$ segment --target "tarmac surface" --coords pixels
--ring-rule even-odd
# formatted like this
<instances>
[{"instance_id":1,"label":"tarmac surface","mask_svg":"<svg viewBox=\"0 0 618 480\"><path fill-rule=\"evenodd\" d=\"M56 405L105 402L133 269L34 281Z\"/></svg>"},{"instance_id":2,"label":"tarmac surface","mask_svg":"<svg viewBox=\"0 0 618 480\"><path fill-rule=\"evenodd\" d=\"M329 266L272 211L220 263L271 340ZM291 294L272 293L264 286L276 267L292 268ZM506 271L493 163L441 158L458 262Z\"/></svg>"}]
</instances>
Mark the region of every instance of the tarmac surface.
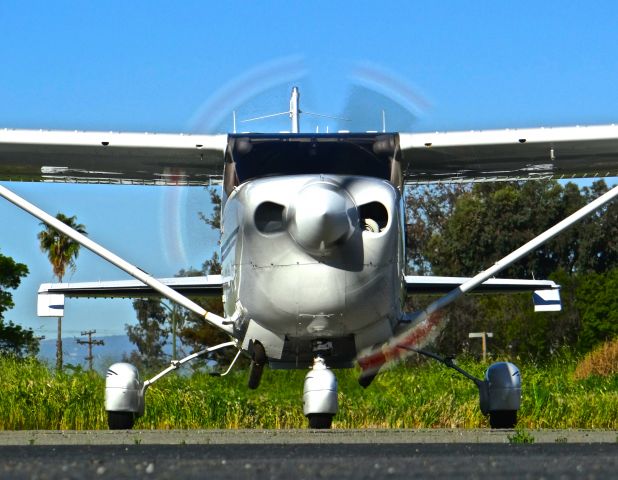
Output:
<instances>
[{"instance_id":1,"label":"tarmac surface","mask_svg":"<svg viewBox=\"0 0 618 480\"><path fill-rule=\"evenodd\" d=\"M237 478L258 479L323 478L331 479L426 478L618 478L618 431L558 430L526 431L457 430L337 430L323 431L301 430L203 430L137 431L68 431L60 432L38 431L0 432L0 478L34 479L79 478L201 478L212 479Z\"/></svg>"}]
</instances>

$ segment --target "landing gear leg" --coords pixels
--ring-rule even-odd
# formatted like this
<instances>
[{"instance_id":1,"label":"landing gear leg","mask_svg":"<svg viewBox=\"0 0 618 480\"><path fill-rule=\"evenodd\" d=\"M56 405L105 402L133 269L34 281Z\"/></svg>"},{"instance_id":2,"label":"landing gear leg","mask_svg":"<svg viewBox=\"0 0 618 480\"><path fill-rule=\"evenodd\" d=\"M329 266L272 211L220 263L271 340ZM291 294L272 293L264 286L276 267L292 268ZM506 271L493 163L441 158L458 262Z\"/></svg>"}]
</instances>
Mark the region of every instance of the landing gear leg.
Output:
<instances>
[{"instance_id":1,"label":"landing gear leg","mask_svg":"<svg viewBox=\"0 0 618 480\"><path fill-rule=\"evenodd\" d=\"M329 429L332 425L332 420L338 409L338 403L337 394L338 386L336 378L332 370L328 369L323 358L319 356L316 356L312 368L307 374L305 378L303 399L304 405L303 411L309 422L309 427L315 429Z\"/></svg>"},{"instance_id":2,"label":"landing gear leg","mask_svg":"<svg viewBox=\"0 0 618 480\"><path fill-rule=\"evenodd\" d=\"M248 384L248 389L258 389L262 376L264 367L267 361L265 350L261 343L255 342L253 344L253 354L251 363L250 368Z\"/></svg>"}]
</instances>

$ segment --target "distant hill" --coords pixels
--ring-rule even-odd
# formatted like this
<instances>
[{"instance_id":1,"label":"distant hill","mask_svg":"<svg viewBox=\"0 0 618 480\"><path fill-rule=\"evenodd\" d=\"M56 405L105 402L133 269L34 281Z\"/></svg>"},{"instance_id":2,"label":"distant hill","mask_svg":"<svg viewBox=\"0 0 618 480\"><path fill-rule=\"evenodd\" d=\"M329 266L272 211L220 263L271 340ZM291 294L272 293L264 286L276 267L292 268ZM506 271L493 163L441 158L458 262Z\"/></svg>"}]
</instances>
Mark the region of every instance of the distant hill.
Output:
<instances>
[{"instance_id":1,"label":"distant hill","mask_svg":"<svg viewBox=\"0 0 618 480\"><path fill-rule=\"evenodd\" d=\"M106 343L102 346L98 345L93 346L93 368L103 374L111 364L122 361L124 356L128 356L132 351L137 350L134 344L130 342L126 335L115 335L111 336L94 336L93 339L102 340ZM81 366L87 368L89 363L84 359L88 354L88 346L78 344L73 337L65 337L63 340L63 361L64 365L69 365ZM40 347L38 358L51 366L55 366L56 358L56 339L45 339L40 342ZM171 344L166 344L163 348L164 354L171 355L172 349ZM183 344L179 342L179 348L183 348ZM88 337L79 337L84 340Z\"/></svg>"},{"instance_id":2,"label":"distant hill","mask_svg":"<svg viewBox=\"0 0 618 480\"><path fill-rule=\"evenodd\" d=\"M135 346L131 343L126 335L113 335L115 336L94 337L92 338L103 340L106 344L93 346L94 368L99 371L104 371L107 367L113 363L121 361L124 354L128 355L131 351L135 350ZM85 358L88 354L88 346L78 344L73 337L67 337L63 339L63 356L64 364L80 365L86 368L88 363ZM39 359L51 365L55 365L56 357L56 339L47 339L40 342Z\"/></svg>"}]
</instances>

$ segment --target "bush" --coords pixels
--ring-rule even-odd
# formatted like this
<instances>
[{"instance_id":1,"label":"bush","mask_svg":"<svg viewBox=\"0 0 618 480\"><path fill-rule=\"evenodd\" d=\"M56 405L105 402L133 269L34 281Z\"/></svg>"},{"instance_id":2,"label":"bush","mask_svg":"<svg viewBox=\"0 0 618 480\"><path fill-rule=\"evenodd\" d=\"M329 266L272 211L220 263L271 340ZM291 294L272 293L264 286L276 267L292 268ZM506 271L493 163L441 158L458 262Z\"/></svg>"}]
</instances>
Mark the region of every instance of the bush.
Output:
<instances>
[{"instance_id":1,"label":"bush","mask_svg":"<svg viewBox=\"0 0 618 480\"><path fill-rule=\"evenodd\" d=\"M574 373L574 378L578 380L583 380L593 375L605 377L608 376L618 374L618 337L612 340L604 343L589 353L585 357L577 366Z\"/></svg>"}]
</instances>

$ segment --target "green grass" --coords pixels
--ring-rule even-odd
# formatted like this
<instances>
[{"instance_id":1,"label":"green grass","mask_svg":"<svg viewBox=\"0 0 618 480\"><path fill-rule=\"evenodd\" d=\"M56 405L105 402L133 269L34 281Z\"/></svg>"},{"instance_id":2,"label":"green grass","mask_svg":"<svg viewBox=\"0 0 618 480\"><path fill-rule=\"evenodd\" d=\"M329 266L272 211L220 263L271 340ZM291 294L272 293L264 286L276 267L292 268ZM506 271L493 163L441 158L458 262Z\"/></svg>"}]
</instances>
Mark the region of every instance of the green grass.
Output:
<instances>
[{"instance_id":1,"label":"green grass","mask_svg":"<svg viewBox=\"0 0 618 480\"><path fill-rule=\"evenodd\" d=\"M514 444L533 444L535 441L534 437L530 433L523 429L517 428L514 434L507 436L509 443Z\"/></svg>"},{"instance_id":2,"label":"green grass","mask_svg":"<svg viewBox=\"0 0 618 480\"><path fill-rule=\"evenodd\" d=\"M266 371L260 388L254 391L246 388L247 371L236 371L224 378L214 378L199 373L189 377L168 376L150 388L146 395L146 414L136 422L136 428L151 429L190 428L304 428L307 422L302 413L302 390L305 371ZM488 421L479 411L476 387L468 380L439 364L430 363L417 366L399 366L381 374L368 389L364 390L357 383L358 372L354 370L337 371L340 409L334 421L334 428L370 428L377 427L400 428L479 428L488 426ZM44 365L32 360L20 361L0 357L0 430L39 429L107 429L104 408L104 377L80 371L57 374ZM549 428L618 428L618 375L603 378L594 376L580 382L573 379L576 360L560 357L548 366L522 365L523 393L518 428L525 429ZM465 360L460 366L481 377L487 365Z\"/></svg>"}]
</instances>

